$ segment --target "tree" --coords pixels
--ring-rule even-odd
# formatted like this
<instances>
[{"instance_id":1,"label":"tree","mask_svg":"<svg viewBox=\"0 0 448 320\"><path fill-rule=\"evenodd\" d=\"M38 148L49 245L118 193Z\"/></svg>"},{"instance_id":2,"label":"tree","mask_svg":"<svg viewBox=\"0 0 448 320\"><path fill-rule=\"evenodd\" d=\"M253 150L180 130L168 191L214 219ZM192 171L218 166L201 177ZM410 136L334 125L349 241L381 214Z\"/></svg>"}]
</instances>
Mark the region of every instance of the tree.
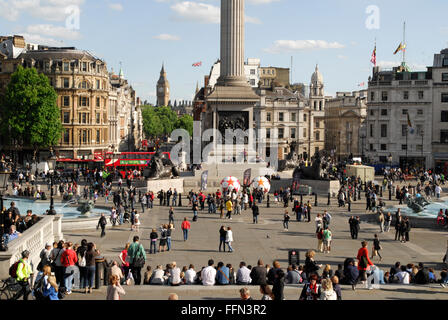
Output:
<instances>
[{"instance_id":1,"label":"tree","mask_svg":"<svg viewBox=\"0 0 448 320\"><path fill-rule=\"evenodd\" d=\"M35 156L39 148L48 148L58 144L60 140L63 129L60 117L60 111L57 105L57 95L48 78L43 74L39 74L35 68L24 68L19 66L16 72L12 74L11 78L6 91L1 108L2 112L0 128L2 135L6 138L6 142L19 148L28 147L34 147Z\"/></svg>"},{"instance_id":2,"label":"tree","mask_svg":"<svg viewBox=\"0 0 448 320\"><path fill-rule=\"evenodd\" d=\"M190 137L194 136L193 135L193 117L190 115L183 115L182 117L177 120L176 125L175 124L176 129L180 129L180 128L184 129L189 132Z\"/></svg>"},{"instance_id":3,"label":"tree","mask_svg":"<svg viewBox=\"0 0 448 320\"><path fill-rule=\"evenodd\" d=\"M154 109L154 107L150 106L143 106L142 109L143 127L145 134L149 137L160 137L163 133L163 127L160 119L157 115Z\"/></svg>"}]
</instances>

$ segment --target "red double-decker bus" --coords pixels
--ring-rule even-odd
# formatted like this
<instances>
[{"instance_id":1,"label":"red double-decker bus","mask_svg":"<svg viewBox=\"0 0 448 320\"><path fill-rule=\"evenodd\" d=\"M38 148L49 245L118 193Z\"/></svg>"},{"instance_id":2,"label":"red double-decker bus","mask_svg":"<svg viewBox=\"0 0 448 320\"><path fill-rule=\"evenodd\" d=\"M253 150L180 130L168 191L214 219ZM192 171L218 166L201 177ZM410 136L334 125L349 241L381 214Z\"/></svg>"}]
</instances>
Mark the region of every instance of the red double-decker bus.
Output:
<instances>
[{"instance_id":1,"label":"red double-decker bus","mask_svg":"<svg viewBox=\"0 0 448 320\"><path fill-rule=\"evenodd\" d=\"M122 152L116 153L108 152L105 156L105 166L107 170L112 171L118 170L124 179L126 172L131 172L135 170L141 171L148 166L152 156L156 154L156 152ZM170 152L162 152L163 156L170 160Z\"/></svg>"}]
</instances>

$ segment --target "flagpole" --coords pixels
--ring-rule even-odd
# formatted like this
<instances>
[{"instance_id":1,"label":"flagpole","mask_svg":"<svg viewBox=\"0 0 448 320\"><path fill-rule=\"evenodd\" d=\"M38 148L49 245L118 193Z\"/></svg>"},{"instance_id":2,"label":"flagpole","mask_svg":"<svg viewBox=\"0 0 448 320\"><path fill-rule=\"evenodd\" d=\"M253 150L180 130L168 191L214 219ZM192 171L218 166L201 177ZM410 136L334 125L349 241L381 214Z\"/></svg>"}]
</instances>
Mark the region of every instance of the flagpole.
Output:
<instances>
[{"instance_id":1,"label":"flagpole","mask_svg":"<svg viewBox=\"0 0 448 320\"><path fill-rule=\"evenodd\" d=\"M406 45L406 23L404 20L403 31L403 46L405 47L402 51L402 55L403 63L405 63Z\"/></svg>"}]
</instances>

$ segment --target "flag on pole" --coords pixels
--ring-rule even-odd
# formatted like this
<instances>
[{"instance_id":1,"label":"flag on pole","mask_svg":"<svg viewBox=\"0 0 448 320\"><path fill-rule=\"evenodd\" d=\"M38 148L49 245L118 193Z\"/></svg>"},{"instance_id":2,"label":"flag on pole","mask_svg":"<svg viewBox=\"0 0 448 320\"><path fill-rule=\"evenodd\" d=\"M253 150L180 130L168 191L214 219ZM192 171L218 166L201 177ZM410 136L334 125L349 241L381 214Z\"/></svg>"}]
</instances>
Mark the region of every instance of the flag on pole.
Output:
<instances>
[{"instance_id":1,"label":"flag on pole","mask_svg":"<svg viewBox=\"0 0 448 320\"><path fill-rule=\"evenodd\" d=\"M394 54L395 56L398 52L402 51L405 51L406 47L406 44L403 44L402 41L396 50L395 50Z\"/></svg>"},{"instance_id":2,"label":"flag on pole","mask_svg":"<svg viewBox=\"0 0 448 320\"><path fill-rule=\"evenodd\" d=\"M408 112L407 117L407 122L409 133L413 135L415 132L415 131L412 125L409 114Z\"/></svg>"},{"instance_id":3,"label":"flag on pole","mask_svg":"<svg viewBox=\"0 0 448 320\"><path fill-rule=\"evenodd\" d=\"M201 61L199 62L193 63L192 66L194 67L198 67L202 66L202 62Z\"/></svg>"},{"instance_id":4,"label":"flag on pole","mask_svg":"<svg viewBox=\"0 0 448 320\"><path fill-rule=\"evenodd\" d=\"M363 83L358 84L358 87L364 87L365 86L365 82L361 82Z\"/></svg>"},{"instance_id":5,"label":"flag on pole","mask_svg":"<svg viewBox=\"0 0 448 320\"><path fill-rule=\"evenodd\" d=\"M371 57L371 63L374 64L375 68L376 66L377 61L376 56L376 44L375 47Z\"/></svg>"}]
</instances>

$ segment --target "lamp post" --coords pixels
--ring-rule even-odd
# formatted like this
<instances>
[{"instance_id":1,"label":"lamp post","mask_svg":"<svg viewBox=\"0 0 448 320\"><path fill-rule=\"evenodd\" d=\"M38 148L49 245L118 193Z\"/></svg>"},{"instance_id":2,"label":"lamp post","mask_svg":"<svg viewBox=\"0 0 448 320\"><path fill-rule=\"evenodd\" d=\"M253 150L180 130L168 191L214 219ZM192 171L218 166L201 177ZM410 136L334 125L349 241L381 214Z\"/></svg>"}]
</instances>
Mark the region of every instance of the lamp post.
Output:
<instances>
[{"instance_id":1,"label":"lamp post","mask_svg":"<svg viewBox=\"0 0 448 320\"><path fill-rule=\"evenodd\" d=\"M5 234L5 230L4 226L5 222L5 214L3 198L3 190L7 190L7 184L9 177L11 173L4 170L1 170L0 175L0 233L1 231L0 238L0 251L7 251L7 247L5 245L3 235Z\"/></svg>"},{"instance_id":2,"label":"lamp post","mask_svg":"<svg viewBox=\"0 0 448 320\"><path fill-rule=\"evenodd\" d=\"M50 209L48 213L48 215L55 215L57 214L54 208L54 173L56 169L56 162L57 158L53 155L52 150L51 152L52 156L48 159L49 170L50 176L50 185L51 189L50 200Z\"/></svg>"}]
</instances>

